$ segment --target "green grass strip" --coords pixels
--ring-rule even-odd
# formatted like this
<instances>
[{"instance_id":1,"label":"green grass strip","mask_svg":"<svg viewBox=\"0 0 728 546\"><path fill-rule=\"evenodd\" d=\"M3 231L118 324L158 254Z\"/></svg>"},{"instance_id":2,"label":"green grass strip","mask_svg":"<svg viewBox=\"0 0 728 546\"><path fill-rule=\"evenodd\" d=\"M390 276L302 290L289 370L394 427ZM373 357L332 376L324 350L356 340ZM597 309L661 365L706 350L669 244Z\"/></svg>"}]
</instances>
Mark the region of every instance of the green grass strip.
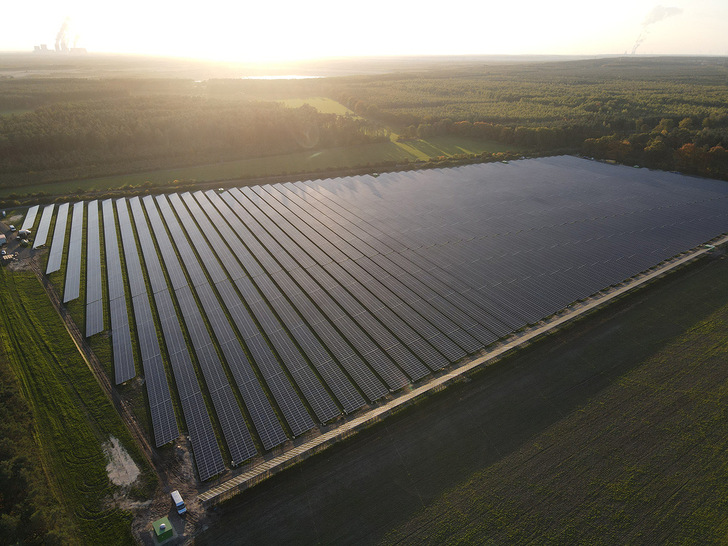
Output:
<instances>
[{"instance_id":1,"label":"green grass strip","mask_svg":"<svg viewBox=\"0 0 728 546\"><path fill-rule=\"evenodd\" d=\"M40 445L45 469L65 505L80 529L80 543L127 544L133 542L130 528L131 514L110 506L109 501L115 489L109 482L106 472L107 460L100 445L113 435L118 438L144 472L138 495L151 488L154 479L143 462L120 418L96 382L52 306L38 280L29 272L11 272L0 268L0 284L6 297L5 308L0 319L0 340L3 352L18 379L35 421L35 437Z\"/></svg>"}]
</instances>

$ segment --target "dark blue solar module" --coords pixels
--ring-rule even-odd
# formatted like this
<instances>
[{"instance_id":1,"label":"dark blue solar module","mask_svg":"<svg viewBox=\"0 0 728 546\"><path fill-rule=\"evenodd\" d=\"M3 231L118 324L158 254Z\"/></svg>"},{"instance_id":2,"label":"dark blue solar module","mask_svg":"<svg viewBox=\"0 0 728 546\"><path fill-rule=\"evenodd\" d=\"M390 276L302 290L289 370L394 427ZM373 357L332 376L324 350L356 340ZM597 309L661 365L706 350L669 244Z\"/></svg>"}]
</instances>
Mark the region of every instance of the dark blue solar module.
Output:
<instances>
[{"instance_id":1,"label":"dark blue solar module","mask_svg":"<svg viewBox=\"0 0 728 546\"><path fill-rule=\"evenodd\" d=\"M122 383L136 376L130 332L118 241L116 231L116 224L112 201L106 199L102 204L107 279L108 283L111 326L112 348L116 384Z\"/></svg>"},{"instance_id":2,"label":"dark blue solar module","mask_svg":"<svg viewBox=\"0 0 728 546\"><path fill-rule=\"evenodd\" d=\"M118 199L116 203L120 233L124 251L128 280L137 279L137 294L131 293L138 342L144 373L156 446L162 446L177 438L179 434L158 340L157 333L143 275L135 238L125 199ZM127 351L131 351L131 344L127 346L126 335L129 329L127 308L116 233L113 210L110 199L102 203L103 209L105 244L109 285L112 338L117 382L133 373L133 369L127 369L124 363ZM186 405L183 401L183 410Z\"/></svg>"},{"instance_id":3,"label":"dark blue solar module","mask_svg":"<svg viewBox=\"0 0 728 546\"><path fill-rule=\"evenodd\" d=\"M233 464L238 464L254 456L257 452L241 411L234 396L193 293L185 281L176 283L180 286L174 292L195 353L227 445L231 455ZM154 239L157 240L166 271L176 270L184 275L173 246L162 226L160 218L152 197L145 200L147 213L153 226L161 229L154 229ZM132 198L130 202L139 237L148 240L148 244L142 244L142 250L147 268L163 270L154 247L150 230L138 198ZM161 318L172 317L172 311L169 307L169 291L158 286L154 297L165 300L163 305L159 305ZM200 388L195 381L193 387ZM174 327L173 323L168 323L170 327ZM163 316L161 309L165 309Z\"/></svg>"}]
</instances>

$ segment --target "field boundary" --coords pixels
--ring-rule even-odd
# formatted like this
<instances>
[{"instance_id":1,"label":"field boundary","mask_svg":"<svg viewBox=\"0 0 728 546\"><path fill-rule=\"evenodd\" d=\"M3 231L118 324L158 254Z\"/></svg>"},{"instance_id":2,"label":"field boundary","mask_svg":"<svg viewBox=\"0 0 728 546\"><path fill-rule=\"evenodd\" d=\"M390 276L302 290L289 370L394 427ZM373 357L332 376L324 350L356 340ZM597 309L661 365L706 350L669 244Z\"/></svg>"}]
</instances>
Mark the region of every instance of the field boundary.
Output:
<instances>
[{"instance_id":1,"label":"field boundary","mask_svg":"<svg viewBox=\"0 0 728 546\"><path fill-rule=\"evenodd\" d=\"M442 375L437 377L354 419L269 460L255 464L248 470L199 494L198 499L206 508L227 500L244 491L355 434L424 397L442 389L478 368L492 364L514 350L520 348L617 298L707 254L711 249L701 245L631 279L623 284L601 292L577 307L565 311L511 339L506 342ZM715 246L728 243L728 234L710 241Z\"/></svg>"}]
</instances>

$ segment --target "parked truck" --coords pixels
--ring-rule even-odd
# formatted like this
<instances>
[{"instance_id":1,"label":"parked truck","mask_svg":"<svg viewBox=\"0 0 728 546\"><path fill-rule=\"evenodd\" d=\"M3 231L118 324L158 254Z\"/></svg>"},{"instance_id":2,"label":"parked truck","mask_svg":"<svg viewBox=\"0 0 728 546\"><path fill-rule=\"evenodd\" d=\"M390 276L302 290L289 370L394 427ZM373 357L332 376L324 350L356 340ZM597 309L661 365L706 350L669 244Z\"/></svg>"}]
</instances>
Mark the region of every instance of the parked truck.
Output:
<instances>
[{"instance_id":1,"label":"parked truck","mask_svg":"<svg viewBox=\"0 0 728 546\"><path fill-rule=\"evenodd\" d=\"M185 514L187 510L181 495L177 489L171 493L171 497L174 504L179 515Z\"/></svg>"}]
</instances>

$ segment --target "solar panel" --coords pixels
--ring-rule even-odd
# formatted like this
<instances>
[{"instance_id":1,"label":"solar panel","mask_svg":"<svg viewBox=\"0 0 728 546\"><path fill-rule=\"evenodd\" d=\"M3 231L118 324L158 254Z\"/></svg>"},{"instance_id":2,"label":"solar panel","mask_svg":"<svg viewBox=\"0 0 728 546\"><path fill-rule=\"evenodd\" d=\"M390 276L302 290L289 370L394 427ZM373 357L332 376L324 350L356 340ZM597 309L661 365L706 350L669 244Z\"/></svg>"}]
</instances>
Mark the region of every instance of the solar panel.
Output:
<instances>
[{"instance_id":1,"label":"solar panel","mask_svg":"<svg viewBox=\"0 0 728 546\"><path fill-rule=\"evenodd\" d=\"M195 353L234 465L253 457L257 452L244 418L231 389L218 355L214 347L198 305L190 288L186 282L176 282L179 287L174 292ZM175 270L183 275L182 268L172 244L162 223L152 197L147 197L144 202L150 221L155 228L154 235L167 271ZM131 199L138 234L143 237L150 232L138 199ZM155 249L151 240L146 244L141 244L146 265L161 269ZM155 298L166 299L170 296L168 290L158 288L155 292ZM199 386L189 378L190 388L198 390ZM175 328L174 322L163 322L170 330ZM169 301L164 303L169 308Z\"/></svg>"},{"instance_id":2,"label":"solar panel","mask_svg":"<svg viewBox=\"0 0 728 546\"><path fill-rule=\"evenodd\" d=\"M136 324L136 329L152 419L155 443L158 447L167 444L179 436L169 388L164 369L155 325L138 254L136 241L128 211L126 199L118 199L116 203L119 229L124 253L128 279L132 290L130 295ZM125 377L133 377L133 360L130 368L126 368L127 356L131 344L126 338L126 334L129 330L127 309L121 272L116 231L111 200L107 200L102 203L104 214L104 227L107 268L109 279L110 305L115 364L118 384ZM176 361L171 364L176 373L180 366ZM175 377L179 382L182 374L175 373ZM184 411L187 403L183 401L182 406Z\"/></svg>"},{"instance_id":3,"label":"solar panel","mask_svg":"<svg viewBox=\"0 0 728 546\"><path fill-rule=\"evenodd\" d=\"M111 200L104 200L102 204L107 278L108 279L110 314L111 319L112 353L114 362L115 378L116 384L120 384L136 376L127 312L125 293L121 265L114 212Z\"/></svg>"},{"instance_id":4,"label":"solar panel","mask_svg":"<svg viewBox=\"0 0 728 546\"><path fill-rule=\"evenodd\" d=\"M33 249L46 245L47 237L55 206L51 204L44 207L39 226L34 239Z\"/></svg>"},{"instance_id":5,"label":"solar panel","mask_svg":"<svg viewBox=\"0 0 728 546\"><path fill-rule=\"evenodd\" d=\"M46 270L47 275L59 270L61 266L65 243L65 236L69 211L69 203L64 203L60 205L56 218L53 237Z\"/></svg>"},{"instance_id":6,"label":"solar panel","mask_svg":"<svg viewBox=\"0 0 728 546\"><path fill-rule=\"evenodd\" d=\"M86 337L91 336L103 330L103 311L102 288L99 221L98 210L98 201L91 201L88 206L87 233L86 283Z\"/></svg>"},{"instance_id":7,"label":"solar panel","mask_svg":"<svg viewBox=\"0 0 728 546\"><path fill-rule=\"evenodd\" d=\"M123 199L117 202L129 288L157 443L177 434L157 329L161 331L175 378L200 477L205 480L225 468L187 342L192 344L224 436L235 463L256 453L237 401L236 387L265 450L280 444L288 431L295 436L313 428L312 414L322 423L417 380L529 324L536 323L576 301L630 277L726 231L728 223L728 188L720 182L561 157L433 170L248 187L220 193L209 191L131 200L134 224ZM113 353L134 371L124 284L111 202L103 203ZM88 205L86 321L103 325L103 300L95 251L99 236L95 202ZM61 268L68 209L60 206L47 269ZM45 208L35 243L51 223L53 208ZM147 290L147 278L154 295L155 317ZM143 264L136 252L139 245L144 253ZM123 379L121 362L114 374Z\"/></svg>"},{"instance_id":8,"label":"solar panel","mask_svg":"<svg viewBox=\"0 0 728 546\"><path fill-rule=\"evenodd\" d=\"M67 258L63 302L66 303L79 297L80 287L81 261L84 213L84 202L78 202L74 204L73 211L68 254Z\"/></svg>"},{"instance_id":9,"label":"solar panel","mask_svg":"<svg viewBox=\"0 0 728 546\"><path fill-rule=\"evenodd\" d=\"M25 218L21 227L21 230L30 230L33 228L39 208L39 205L36 205L29 208Z\"/></svg>"},{"instance_id":10,"label":"solar panel","mask_svg":"<svg viewBox=\"0 0 728 546\"><path fill-rule=\"evenodd\" d=\"M260 334L258 328L248 310L229 281L225 279L217 283L216 287L246 345L252 356L295 437L313 428L314 424L279 364ZM208 237L202 238L194 222L188 222L183 225L192 239L200 241L198 248L208 259L202 260L204 265L214 264L210 257L212 250L204 241L210 240L219 249L224 243L218 238L217 231L208 226ZM242 269L236 274L240 266L238 265L227 271L235 280L243 296L249 303L253 303L259 296L257 291ZM277 442L279 431L271 430L265 433L258 431L262 438L267 435ZM224 252L222 262L226 264L235 264L233 255ZM251 417L254 411L264 411L265 407L251 407ZM178 208L183 206L179 199L172 199ZM224 221L217 224L223 228L222 233L229 233L224 230ZM272 423L271 416L265 418ZM243 387L239 385L242 394Z\"/></svg>"}]
</instances>

